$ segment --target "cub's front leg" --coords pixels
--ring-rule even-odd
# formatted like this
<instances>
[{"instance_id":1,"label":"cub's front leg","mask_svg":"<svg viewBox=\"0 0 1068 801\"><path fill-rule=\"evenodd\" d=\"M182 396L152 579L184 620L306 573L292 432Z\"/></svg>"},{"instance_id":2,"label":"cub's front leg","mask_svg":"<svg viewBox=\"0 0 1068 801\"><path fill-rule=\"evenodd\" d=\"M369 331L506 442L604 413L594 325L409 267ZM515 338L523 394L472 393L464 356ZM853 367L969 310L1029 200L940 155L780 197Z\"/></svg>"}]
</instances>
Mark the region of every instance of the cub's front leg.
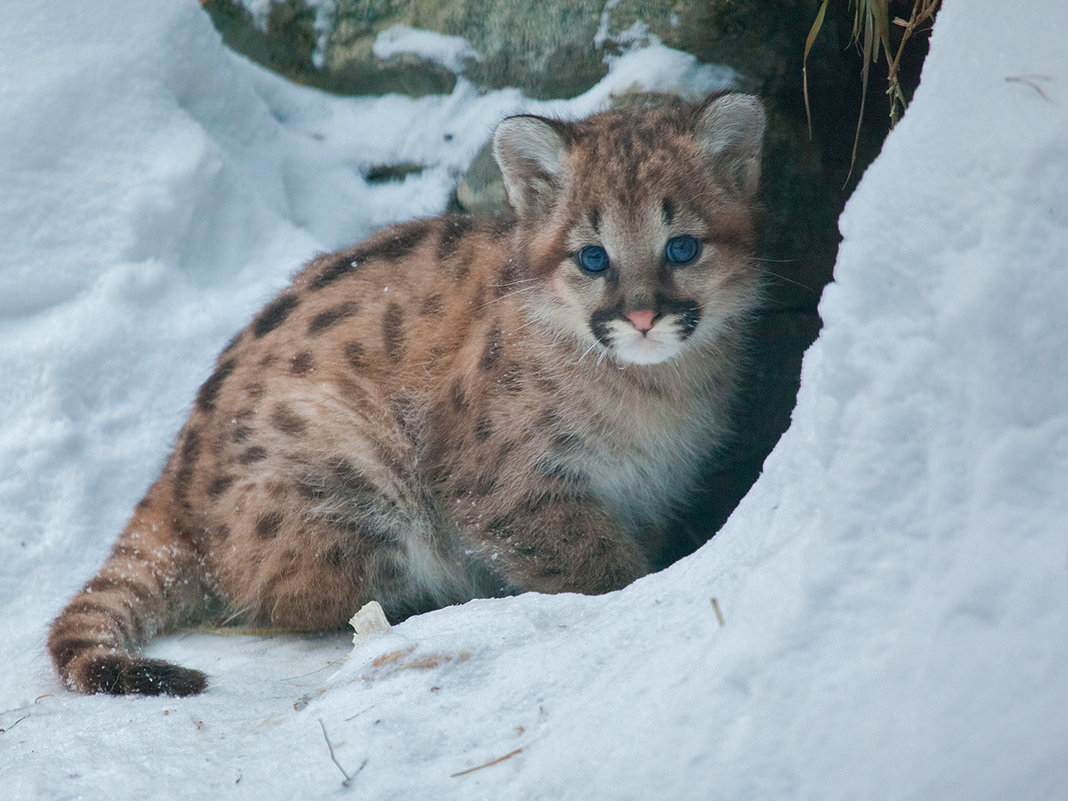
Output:
<instances>
[{"instance_id":1,"label":"cub's front leg","mask_svg":"<svg viewBox=\"0 0 1068 801\"><path fill-rule=\"evenodd\" d=\"M491 567L502 575L509 584L519 590L550 593L571 592L598 594L622 588L650 571L650 564L640 548L614 519L588 498L546 493L525 499L508 510L496 515L485 525L469 524L462 527L465 535L478 540L478 549L491 560Z\"/></svg>"}]
</instances>

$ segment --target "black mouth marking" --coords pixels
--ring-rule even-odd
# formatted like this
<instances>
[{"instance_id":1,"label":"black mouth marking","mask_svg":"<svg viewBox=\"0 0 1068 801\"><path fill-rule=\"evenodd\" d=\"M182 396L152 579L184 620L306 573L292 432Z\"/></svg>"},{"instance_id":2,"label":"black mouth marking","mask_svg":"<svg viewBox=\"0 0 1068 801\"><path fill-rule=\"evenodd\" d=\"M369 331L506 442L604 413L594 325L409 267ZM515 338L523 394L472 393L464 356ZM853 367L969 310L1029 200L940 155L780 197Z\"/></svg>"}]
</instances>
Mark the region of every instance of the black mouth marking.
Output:
<instances>
[{"instance_id":1,"label":"black mouth marking","mask_svg":"<svg viewBox=\"0 0 1068 801\"><path fill-rule=\"evenodd\" d=\"M610 331L608 327L608 323L613 320L621 318L622 314L622 305L620 304L613 307L608 307L599 309L592 314L590 318L589 324L591 331L600 343L609 348L612 343Z\"/></svg>"},{"instance_id":2,"label":"black mouth marking","mask_svg":"<svg viewBox=\"0 0 1068 801\"><path fill-rule=\"evenodd\" d=\"M699 323L702 312L697 301L690 299L673 300L658 298L655 310L657 318L674 316L679 341L684 341L692 335ZM611 347L612 339L609 323L614 320L623 320L623 304L618 304L614 306L599 309L592 314L589 321L590 330L600 343L607 347Z\"/></svg>"},{"instance_id":3,"label":"black mouth marking","mask_svg":"<svg viewBox=\"0 0 1068 801\"><path fill-rule=\"evenodd\" d=\"M682 300L664 300L659 304L663 315L677 315L678 335L681 342L685 340L695 331L701 316L701 310L699 305L695 300L689 299Z\"/></svg>"}]
</instances>

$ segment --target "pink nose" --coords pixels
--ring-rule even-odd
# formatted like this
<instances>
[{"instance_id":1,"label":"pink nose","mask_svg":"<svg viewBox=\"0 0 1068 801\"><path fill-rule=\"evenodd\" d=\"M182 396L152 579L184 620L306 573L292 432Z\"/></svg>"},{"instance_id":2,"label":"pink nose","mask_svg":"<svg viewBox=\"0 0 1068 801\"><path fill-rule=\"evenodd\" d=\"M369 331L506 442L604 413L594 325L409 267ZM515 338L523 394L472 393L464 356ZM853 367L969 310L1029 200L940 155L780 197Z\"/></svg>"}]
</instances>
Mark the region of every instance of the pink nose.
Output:
<instances>
[{"instance_id":1,"label":"pink nose","mask_svg":"<svg viewBox=\"0 0 1068 801\"><path fill-rule=\"evenodd\" d=\"M644 334L648 332L653 326L657 316L655 312L651 310L640 310L626 313L624 316L637 329Z\"/></svg>"}]
</instances>

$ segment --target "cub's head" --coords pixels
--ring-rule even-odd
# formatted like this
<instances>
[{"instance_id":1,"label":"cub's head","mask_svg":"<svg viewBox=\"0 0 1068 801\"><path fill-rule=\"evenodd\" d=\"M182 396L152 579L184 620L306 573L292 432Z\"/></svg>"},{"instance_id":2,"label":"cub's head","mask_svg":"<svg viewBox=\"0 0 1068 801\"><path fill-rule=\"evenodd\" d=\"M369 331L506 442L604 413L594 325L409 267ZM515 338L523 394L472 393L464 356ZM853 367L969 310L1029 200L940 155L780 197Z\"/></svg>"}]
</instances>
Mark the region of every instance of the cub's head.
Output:
<instances>
[{"instance_id":1,"label":"cub's head","mask_svg":"<svg viewBox=\"0 0 1068 801\"><path fill-rule=\"evenodd\" d=\"M644 109L606 111L579 122L567 123L528 115L506 118L496 129L493 146L511 204L518 215L525 278L535 287L525 293L527 310L586 351L609 353L619 364L657 364L712 346L720 334L745 318L755 307L759 293L759 271L752 259L755 213L765 115L757 98L742 94L722 94L699 105L676 104Z\"/></svg>"}]
</instances>

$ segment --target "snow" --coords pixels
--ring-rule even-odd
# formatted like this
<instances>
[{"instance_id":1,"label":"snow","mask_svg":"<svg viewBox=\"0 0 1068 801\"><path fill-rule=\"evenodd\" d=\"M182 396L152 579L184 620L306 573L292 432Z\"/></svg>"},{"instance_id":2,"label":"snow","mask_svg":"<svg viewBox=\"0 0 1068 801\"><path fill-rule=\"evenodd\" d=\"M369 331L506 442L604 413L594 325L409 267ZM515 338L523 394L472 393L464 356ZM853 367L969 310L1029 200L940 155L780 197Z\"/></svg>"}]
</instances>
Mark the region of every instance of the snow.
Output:
<instances>
[{"instance_id":1,"label":"snow","mask_svg":"<svg viewBox=\"0 0 1068 801\"><path fill-rule=\"evenodd\" d=\"M467 59L481 60L480 54L462 37L445 35L432 31L417 29L403 25L395 25L377 35L372 50L376 58L385 59L397 54L412 54L439 64L456 73L462 73Z\"/></svg>"},{"instance_id":2,"label":"snow","mask_svg":"<svg viewBox=\"0 0 1068 801\"><path fill-rule=\"evenodd\" d=\"M0 403L0 771L5 799L101 798L244 797L615 799L1050 799L1068 797L1068 387L1068 135L1068 55L1060 36L1068 11L1054 0L1015 5L1010 16L994 0L946 0L914 103L847 205L836 277L820 305L826 327L806 357L794 422L766 463L764 473L719 535L690 558L608 597L536 596L478 602L423 615L352 647L349 637L274 637L197 632L165 638L149 652L211 673L210 691L190 699L80 697L65 691L51 673L42 645L49 620L99 564L132 506L156 474L215 353L306 257L351 242L387 221L436 212L498 117L521 108L582 116L634 79L632 55L667 80L679 56L664 48L622 56L602 84L572 102L532 103L513 90L480 94L462 80L449 97L339 99L293 87L228 53L195 3L61 2L24 5L0 30ZM428 165L402 183L367 185L360 169L405 160ZM321 728L353 782L345 789Z\"/></svg>"}]
</instances>

